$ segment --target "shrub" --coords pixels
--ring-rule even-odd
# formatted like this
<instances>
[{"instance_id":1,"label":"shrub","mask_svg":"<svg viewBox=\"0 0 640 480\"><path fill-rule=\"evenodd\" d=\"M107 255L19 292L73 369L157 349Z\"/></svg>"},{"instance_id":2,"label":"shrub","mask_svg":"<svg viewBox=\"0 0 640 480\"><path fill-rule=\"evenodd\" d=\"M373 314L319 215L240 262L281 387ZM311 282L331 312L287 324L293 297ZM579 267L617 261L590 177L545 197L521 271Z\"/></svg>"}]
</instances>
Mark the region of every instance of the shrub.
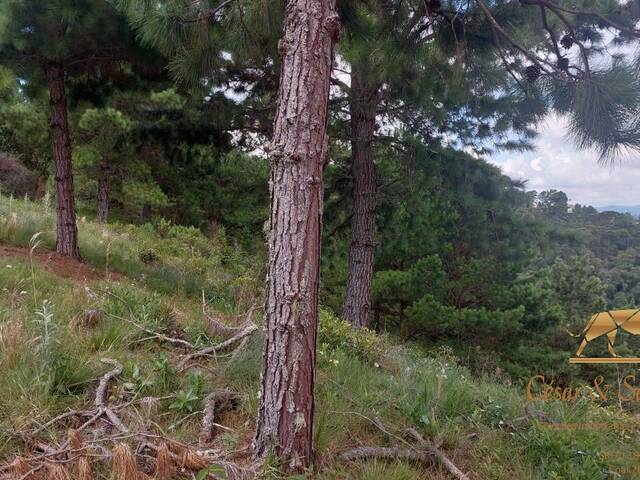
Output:
<instances>
[{"instance_id":1,"label":"shrub","mask_svg":"<svg viewBox=\"0 0 640 480\"><path fill-rule=\"evenodd\" d=\"M381 357L384 351L383 345L384 339L371 330L365 328L355 329L350 324L336 317L323 309L320 314L319 343L321 349L341 349L350 354L370 362L377 360Z\"/></svg>"}]
</instances>

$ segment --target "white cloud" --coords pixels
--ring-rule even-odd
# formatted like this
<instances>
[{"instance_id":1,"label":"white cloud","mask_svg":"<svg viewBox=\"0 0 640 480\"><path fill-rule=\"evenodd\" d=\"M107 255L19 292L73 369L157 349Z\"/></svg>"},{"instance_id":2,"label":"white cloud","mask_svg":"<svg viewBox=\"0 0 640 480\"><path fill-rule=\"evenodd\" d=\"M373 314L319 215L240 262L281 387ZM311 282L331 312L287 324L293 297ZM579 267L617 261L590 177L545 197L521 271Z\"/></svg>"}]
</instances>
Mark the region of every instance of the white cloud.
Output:
<instances>
[{"instance_id":1,"label":"white cloud","mask_svg":"<svg viewBox=\"0 0 640 480\"><path fill-rule=\"evenodd\" d=\"M557 189L566 192L572 202L597 206L614 205L640 205L640 154L631 154L614 167L598 165L598 156L596 152L579 150L566 135L566 120L551 115L539 130L539 135L535 142L535 150L531 152L500 152L487 160L501 167L504 173L515 179L527 179L527 189L540 191L550 189Z\"/></svg>"}]
</instances>

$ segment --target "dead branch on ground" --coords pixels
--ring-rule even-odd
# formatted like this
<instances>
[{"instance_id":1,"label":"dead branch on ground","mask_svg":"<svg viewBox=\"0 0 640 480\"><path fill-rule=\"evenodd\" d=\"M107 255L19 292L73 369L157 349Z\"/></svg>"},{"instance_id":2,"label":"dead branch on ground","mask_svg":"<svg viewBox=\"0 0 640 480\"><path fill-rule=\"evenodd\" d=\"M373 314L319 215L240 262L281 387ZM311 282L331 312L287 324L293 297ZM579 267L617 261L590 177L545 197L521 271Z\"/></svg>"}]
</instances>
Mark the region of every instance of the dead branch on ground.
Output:
<instances>
[{"instance_id":1,"label":"dead branch on ground","mask_svg":"<svg viewBox=\"0 0 640 480\"><path fill-rule=\"evenodd\" d=\"M342 453L341 457L345 460L350 461L369 458L378 458L390 460L412 460L427 464L438 463L447 469L449 473L459 480L470 480L468 476L459 469L445 454L442 450L440 444L431 442L425 439L414 428L407 428L403 433L417 444L417 448L403 440L402 442L410 447L408 448L386 447L378 447L364 446L351 449ZM384 433L393 438L398 438L389 431L378 417L370 421Z\"/></svg>"}]
</instances>

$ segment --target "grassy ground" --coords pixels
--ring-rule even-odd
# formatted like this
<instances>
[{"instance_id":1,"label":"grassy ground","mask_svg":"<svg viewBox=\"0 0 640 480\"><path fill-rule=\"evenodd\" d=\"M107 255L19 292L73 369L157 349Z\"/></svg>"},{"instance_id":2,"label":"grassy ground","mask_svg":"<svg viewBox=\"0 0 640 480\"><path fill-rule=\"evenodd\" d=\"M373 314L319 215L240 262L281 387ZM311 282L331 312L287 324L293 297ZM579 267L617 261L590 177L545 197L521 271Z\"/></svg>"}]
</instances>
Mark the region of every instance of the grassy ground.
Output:
<instances>
[{"instance_id":1,"label":"grassy ground","mask_svg":"<svg viewBox=\"0 0 640 480\"><path fill-rule=\"evenodd\" d=\"M202 347L222 340L209 332L202 311L201 291L214 316L230 325L240 325L249 306L260 303L264 259L239 251L222 233L207 239L195 230L166 224L137 226L111 225L107 228L87 222L80 224L81 250L85 260L103 272L119 272L124 275L86 280L72 276L63 278L53 273L37 258L0 255L0 463L10 462L16 454L30 455L36 442L58 445L73 425L73 418L33 433L48 420L68 410L91 409L99 377L111 368L100 361L106 357L119 361L124 367L108 396L112 404L130 403L130 407L118 412L131 430L142 430L186 444L196 444L206 395L223 387L240 393L239 407L215 419L222 426L208 447L237 453L239 461L246 460L257 410L261 343L260 335L254 335L236 356L227 353L195 363L191 368L179 372L177 366L186 349L151 337L148 331L159 332ZM316 439L317 457L315 479L451 479L443 468L406 462L367 461L342 463L338 454L354 446L406 446L402 431L409 426L442 445L442 449L463 470L478 479L595 479L640 478L635 471L640 440L638 420L614 405L602 407L586 396L575 401L526 401L526 389L487 378L474 378L446 348L425 354L369 332L356 332L327 312L323 312L319 338ZM32 247L40 241L39 250L53 246L53 213L43 205L0 197L0 243ZM264 478L285 478L269 465L262 474ZM100 318L86 321L87 310L105 312ZM599 428L574 429L568 426L602 424ZM98 478L109 478L106 468L96 472ZM376 418L386 427L383 433Z\"/></svg>"}]
</instances>

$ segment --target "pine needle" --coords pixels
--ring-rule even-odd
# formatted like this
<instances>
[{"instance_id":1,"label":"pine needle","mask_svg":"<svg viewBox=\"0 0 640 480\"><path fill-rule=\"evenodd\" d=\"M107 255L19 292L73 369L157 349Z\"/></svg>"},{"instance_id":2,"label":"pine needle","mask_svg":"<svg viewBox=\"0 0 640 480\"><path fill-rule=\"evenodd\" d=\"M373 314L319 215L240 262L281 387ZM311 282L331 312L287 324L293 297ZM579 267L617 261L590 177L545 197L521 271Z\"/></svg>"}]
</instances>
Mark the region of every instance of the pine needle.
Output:
<instances>
[{"instance_id":1,"label":"pine needle","mask_svg":"<svg viewBox=\"0 0 640 480\"><path fill-rule=\"evenodd\" d=\"M46 463L47 480L71 480L70 474L64 465L60 464L52 463Z\"/></svg>"},{"instance_id":2,"label":"pine needle","mask_svg":"<svg viewBox=\"0 0 640 480\"><path fill-rule=\"evenodd\" d=\"M127 444L119 443L113 449L112 472L116 480L139 480L142 478L142 474L138 469L132 450Z\"/></svg>"},{"instance_id":3,"label":"pine needle","mask_svg":"<svg viewBox=\"0 0 640 480\"><path fill-rule=\"evenodd\" d=\"M169 449L166 443L162 443L158 449L157 453L157 457L155 473L155 480L170 480L173 473L173 462L171 454Z\"/></svg>"}]
</instances>

